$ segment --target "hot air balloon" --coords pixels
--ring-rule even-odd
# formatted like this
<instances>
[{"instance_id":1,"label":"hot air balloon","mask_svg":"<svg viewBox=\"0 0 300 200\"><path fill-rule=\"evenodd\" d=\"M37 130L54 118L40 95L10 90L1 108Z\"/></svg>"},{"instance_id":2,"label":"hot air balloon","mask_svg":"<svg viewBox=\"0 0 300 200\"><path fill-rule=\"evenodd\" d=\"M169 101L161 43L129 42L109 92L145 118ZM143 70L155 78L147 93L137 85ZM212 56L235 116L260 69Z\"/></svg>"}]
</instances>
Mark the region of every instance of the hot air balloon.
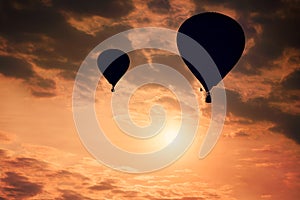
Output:
<instances>
[{"instance_id":1,"label":"hot air balloon","mask_svg":"<svg viewBox=\"0 0 300 200\"><path fill-rule=\"evenodd\" d=\"M235 65L238 61L241 56L245 46L245 37L244 32L242 28L238 22L231 18L225 15L219 13L213 12L205 12L193 16L184 21L180 27L178 32L182 33L188 36L200 44L207 52L211 57L215 63L218 69L222 79L224 78ZM210 92L213 86L217 85L221 81L216 79L214 83L209 85L205 83L204 79L194 66L189 62L183 58L183 60L190 70L194 75L201 83L207 93L206 98L206 102L209 103L211 102ZM184 39L177 34L177 45L180 55L188 53L186 46L184 49Z\"/></svg>"},{"instance_id":2,"label":"hot air balloon","mask_svg":"<svg viewBox=\"0 0 300 200\"><path fill-rule=\"evenodd\" d=\"M111 92L115 92L114 88L117 83L125 73L129 67L130 61L128 54L118 49L109 49L104 51L98 56L97 61L98 68L107 80L112 86Z\"/></svg>"}]
</instances>

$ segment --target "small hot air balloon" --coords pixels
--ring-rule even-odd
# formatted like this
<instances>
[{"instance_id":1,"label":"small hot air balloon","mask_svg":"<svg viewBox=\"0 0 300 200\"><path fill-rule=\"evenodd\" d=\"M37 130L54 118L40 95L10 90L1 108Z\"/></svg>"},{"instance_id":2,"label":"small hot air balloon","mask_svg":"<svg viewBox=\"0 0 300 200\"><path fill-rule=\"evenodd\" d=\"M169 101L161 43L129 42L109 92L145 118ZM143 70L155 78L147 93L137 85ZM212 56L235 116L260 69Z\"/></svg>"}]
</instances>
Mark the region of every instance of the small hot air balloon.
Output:
<instances>
[{"instance_id":1,"label":"small hot air balloon","mask_svg":"<svg viewBox=\"0 0 300 200\"><path fill-rule=\"evenodd\" d=\"M107 80L112 86L111 92L115 92L114 88L117 83L125 73L129 67L130 61L128 54L118 49L109 49L104 51L98 56L97 63L98 67L101 72Z\"/></svg>"},{"instance_id":2,"label":"small hot air balloon","mask_svg":"<svg viewBox=\"0 0 300 200\"><path fill-rule=\"evenodd\" d=\"M215 63L218 69L222 79L227 75L229 71L233 68L238 61L242 54L245 46L245 37L244 32L240 24L233 19L225 15L219 13L213 12L205 12L193 16L184 21L180 27L178 31L179 32L184 34L195 40L197 42L204 48L211 57ZM183 60L190 70L194 75L201 83L207 93L206 100L207 104L211 102L210 90L221 81L219 80L215 81L214 83L209 85L205 83L203 78L193 65L183 58ZM177 45L181 56L188 53L186 48L184 48L184 39L177 34Z\"/></svg>"}]
</instances>

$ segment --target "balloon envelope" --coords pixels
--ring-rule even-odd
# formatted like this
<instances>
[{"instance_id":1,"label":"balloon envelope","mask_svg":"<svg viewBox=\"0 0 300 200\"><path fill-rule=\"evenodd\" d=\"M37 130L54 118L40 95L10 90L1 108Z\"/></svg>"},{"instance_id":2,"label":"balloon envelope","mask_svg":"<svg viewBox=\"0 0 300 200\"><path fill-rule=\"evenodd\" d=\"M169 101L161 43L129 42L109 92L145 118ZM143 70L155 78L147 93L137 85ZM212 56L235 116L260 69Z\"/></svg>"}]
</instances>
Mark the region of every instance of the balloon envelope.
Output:
<instances>
[{"instance_id":1,"label":"balloon envelope","mask_svg":"<svg viewBox=\"0 0 300 200\"><path fill-rule=\"evenodd\" d=\"M114 90L114 88L117 83L125 73L127 70L129 66L130 62L129 56L124 52L120 50L116 49L109 49L104 51L98 56L97 63L99 69L107 80L112 86L112 93Z\"/></svg>"},{"instance_id":2,"label":"balloon envelope","mask_svg":"<svg viewBox=\"0 0 300 200\"><path fill-rule=\"evenodd\" d=\"M225 15L219 13L211 12L207 12L192 16L182 23L178 31L190 37L200 44L208 53L211 57L215 63L219 71L222 78L224 78L228 72L232 69L237 62L241 56L244 49L245 43L245 38L243 30L241 26L233 19ZM209 92L213 86L217 85L220 80L216 81L211 85L207 85L201 75L192 64L190 64L187 60L183 58L184 62L195 76L201 83L206 91ZM190 52L182 52L187 50L187 48L184 48L184 39L177 34L177 43L178 49L181 55Z\"/></svg>"}]
</instances>

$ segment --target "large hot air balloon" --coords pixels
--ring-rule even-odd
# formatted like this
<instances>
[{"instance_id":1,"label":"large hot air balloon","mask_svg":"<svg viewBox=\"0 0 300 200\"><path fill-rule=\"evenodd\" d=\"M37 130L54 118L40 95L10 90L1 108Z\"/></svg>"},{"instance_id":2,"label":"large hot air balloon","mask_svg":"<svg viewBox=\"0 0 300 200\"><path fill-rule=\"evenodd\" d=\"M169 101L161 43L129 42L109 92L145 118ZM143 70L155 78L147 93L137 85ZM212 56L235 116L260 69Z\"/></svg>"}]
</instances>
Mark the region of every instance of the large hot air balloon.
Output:
<instances>
[{"instance_id":1,"label":"large hot air balloon","mask_svg":"<svg viewBox=\"0 0 300 200\"><path fill-rule=\"evenodd\" d=\"M179 32L184 34L195 40L197 42L206 50L211 57L215 63L217 67L222 78L224 78L226 75L234 66L238 61L241 56L245 46L245 36L242 27L233 19L225 15L219 13L213 12L207 12L195 15L189 18L183 22L178 31ZM220 80L215 81L214 83L209 85L205 83L204 79L194 66L185 59L182 59L194 75L201 83L207 93L206 100L207 104L211 102L210 91L212 87L218 84ZM184 38L179 36L179 33L177 36L177 43L178 49L181 55L190 52L183 52L188 50L184 46Z\"/></svg>"},{"instance_id":2,"label":"large hot air balloon","mask_svg":"<svg viewBox=\"0 0 300 200\"><path fill-rule=\"evenodd\" d=\"M114 88L117 83L125 73L129 67L130 61L128 54L118 49L109 49L104 51L98 56L97 63L99 69L107 80L112 86L112 87L111 91L114 92Z\"/></svg>"}]
</instances>

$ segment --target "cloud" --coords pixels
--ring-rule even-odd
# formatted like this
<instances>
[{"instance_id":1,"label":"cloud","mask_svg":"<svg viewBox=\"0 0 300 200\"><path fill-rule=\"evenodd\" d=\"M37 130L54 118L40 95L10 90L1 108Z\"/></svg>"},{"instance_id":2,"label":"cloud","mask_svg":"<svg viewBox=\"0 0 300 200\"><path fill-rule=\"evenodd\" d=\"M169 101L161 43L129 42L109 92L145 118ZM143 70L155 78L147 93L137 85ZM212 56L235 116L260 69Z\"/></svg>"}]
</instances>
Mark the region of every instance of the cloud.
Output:
<instances>
[{"instance_id":1,"label":"cloud","mask_svg":"<svg viewBox=\"0 0 300 200\"><path fill-rule=\"evenodd\" d=\"M75 3L71 0L54 0L53 3L53 7L73 12L80 15L99 15L108 18L119 18L127 15L132 11L134 7L131 0L125 1L114 0L106 1L108 0L102 1L92 0L87 3L83 0L76 1L76 3Z\"/></svg>"},{"instance_id":2,"label":"cloud","mask_svg":"<svg viewBox=\"0 0 300 200\"><path fill-rule=\"evenodd\" d=\"M242 131L240 131L233 134L235 135L233 136L238 137L247 137L251 135L247 133Z\"/></svg>"},{"instance_id":3,"label":"cloud","mask_svg":"<svg viewBox=\"0 0 300 200\"><path fill-rule=\"evenodd\" d=\"M152 10L154 12L161 14L165 14L169 12L171 7L170 4L169 0L150 0L147 4L150 10Z\"/></svg>"},{"instance_id":4,"label":"cloud","mask_svg":"<svg viewBox=\"0 0 300 200\"><path fill-rule=\"evenodd\" d=\"M273 107L268 103L268 99L262 98L257 98L251 99L245 102L241 101L241 96L237 93L233 91L228 90L226 91L227 99L227 104L228 102L227 108L229 113L232 113L237 116L240 116L251 119L255 122L268 121L274 123L274 126L270 130L277 132L283 133L288 137L295 140L296 142L300 143L300 136L298 133L298 123L300 119L300 115L295 115L283 112L277 108Z\"/></svg>"},{"instance_id":5,"label":"cloud","mask_svg":"<svg viewBox=\"0 0 300 200\"><path fill-rule=\"evenodd\" d=\"M118 187L113 186L112 183L113 181L106 180L108 181L104 181L95 185L89 187L89 189L98 191L105 190L112 190Z\"/></svg>"},{"instance_id":6,"label":"cloud","mask_svg":"<svg viewBox=\"0 0 300 200\"><path fill-rule=\"evenodd\" d=\"M38 97L52 97L56 96L56 94L51 92L47 92L39 91L32 90L31 93L33 96Z\"/></svg>"},{"instance_id":7,"label":"cloud","mask_svg":"<svg viewBox=\"0 0 300 200\"><path fill-rule=\"evenodd\" d=\"M61 194L62 193L61 197L55 198L55 200L71 200L69 199L76 200L92 200L92 199L82 195L80 193L70 190L60 190Z\"/></svg>"},{"instance_id":8,"label":"cloud","mask_svg":"<svg viewBox=\"0 0 300 200\"><path fill-rule=\"evenodd\" d=\"M55 91L56 87L56 83L54 80L46 78L43 78L38 75L35 76L35 77L26 82L31 90L31 94L36 97L52 97L56 95Z\"/></svg>"},{"instance_id":9,"label":"cloud","mask_svg":"<svg viewBox=\"0 0 300 200\"><path fill-rule=\"evenodd\" d=\"M4 158L5 156L6 158L6 151L2 149L0 149L0 156Z\"/></svg>"},{"instance_id":10,"label":"cloud","mask_svg":"<svg viewBox=\"0 0 300 200\"><path fill-rule=\"evenodd\" d=\"M36 38L36 34L40 34L47 33L55 34L56 30L59 24L61 28L64 23L63 17L60 13L49 7L43 4L42 1L37 2L29 1L5 1L2 5L2 9L1 11L2 15L1 25L3 28L0 32L5 37L16 42L22 42L29 41Z\"/></svg>"},{"instance_id":11,"label":"cloud","mask_svg":"<svg viewBox=\"0 0 300 200\"><path fill-rule=\"evenodd\" d=\"M111 191L113 193L117 195L122 195L124 197L132 198L137 197L139 196L139 192L135 191L131 191L123 189L115 189Z\"/></svg>"},{"instance_id":12,"label":"cloud","mask_svg":"<svg viewBox=\"0 0 300 200\"><path fill-rule=\"evenodd\" d=\"M103 39L137 24L134 16L138 17L137 8L125 18L130 17L130 20L124 19L126 23L122 23L122 20L111 24L102 24L100 31L93 32L93 35L89 35L89 31L84 32L81 26L75 23L83 19L93 19L98 13L101 14L102 12L98 6L94 6L95 2L82 6L81 2L67 6L69 1L55 1L51 4L29 2L28 4L18 3L4 3L5 10L4 15L8 17L4 19L4 24L12 23L16 26L8 26L2 31L9 40L10 46L18 47L17 51L28 54L32 56L32 61L39 67L47 69L61 69L58 75L69 80L74 78L74 73L78 68L80 63L89 50L96 44ZM157 5L163 3L163 9L173 11L163 18L160 13L156 13L154 17L150 19L149 24L161 23L164 21L178 21L176 28L185 16L189 15L186 9L180 9L181 4L176 1L171 3L167 1L149 1L147 10L153 10L158 9ZM56 94L52 91L39 91L33 90L32 94L38 97L50 97ZM177 60L172 63L179 71L189 76L189 80L193 78L188 70L177 64L183 62L176 62ZM102 10L106 6L118 6L117 0L110 3L103 3ZM36 15L43 12L43 19L36 19ZM142 2L134 1L135 6L140 7ZM145 11L144 15L153 16L154 15ZM193 8L187 1L186 6ZM16 39L23 39L22 44ZM90 24L96 21L86 21ZM27 47L30 43L30 53ZM67 19L74 18L73 22ZM126 6L131 7L129 2ZM162 20L156 17L162 17ZM30 23L29 27L25 26ZM100 21L104 19L99 18ZM172 56L170 59L174 59Z\"/></svg>"},{"instance_id":13,"label":"cloud","mask_svg":"<svg viewBox=\"0 0 300 200\"><path fill-rule=\"evenodd\" d=\"M4 76L9 77L20 79L24 81L23 83L27 84L27 85L30 89L33 96L40 97L50 97L55 95L55 92L56 84L53 80L48 78L44 78L40 76L33 70L32 65L23 59L11 56L0 56L0 71ZM51 90L50 92L48 91Z\"/></svg>"},{"instance_id":14,"label":"cloud","mask_svg":"<svg viewBox=\"0 0 300 200\"><path fill-rule=\"evenodd\" d=\"M284 141L289 141L289 147L283 146L280 138L269 145L262 146L258 145L259 141L250 144L246 142L247 146L239 144L235 154L240 156L238 158L229 156L242 166L232 172L228 171L228 167L221 168L226 172L233 173L236 175L231 179L226 178L225 182L220 182L217 187L212 181L203 180L203 176L206 172L205 168L201 168L201 173L193 170L193 167L198 168L197 163L193 163L189 170L175 167L172 169L145 176L119 173L109 169L100 167L102 166L91 158L81 159L77 159L74 163L69 160L65 163L64 162L69 155L54 149L41 146L38 148L33 149L23 144L22 154L16 150L9 153L4 150L0 151L0 155L6 154L6 157L0 157L0 163L3 176L1 178L0 184L2 188L14 188L2 180L8 177L18 177L18 181L10 181L12 184L18 182L23 182L26 187L21 187L28 190L27 195L33 195L33 185L38 185L42 187L34 197L36 199L43 199L43 198L60 200L69 199L97 199L101 198L112 199L209 199L236 199L239 192L250 187L246 184L251 184L251 177L266 171L260 171L266 169L271 172L280 186L291 196L291 192L296 195L299 186L294 184L298 179L297 166L292 165L297 161L298 150L295 143L285 139ZM0 196L9 199L21 199L33 196L22 197L24 191L21 193L11 190L0 190ZM252 195L261 195L261 191L268 192L263 186L263 190L256 191L252 189L242 197L247 197L247 194ZM268 183L269 176L258 186L274 183L272 178ZM218 160L225 155L223 150L216 156ZM56 156L50 161L42 161L53 154ZM267 194L277 195L276 190L272 190ZM239 154L244 151L247 151L247 155L243 154ZM245 159L245 156L251 156L251 159ZM264 145L268 141L260 141ZM245 174L241 173L241 170L246 170ZM238 181L242 178L242 186ZM13 192L17 197L11 196ZM31 150L31 154L25 152ZM35 153L38 149L39 154ZM285 178L282 180L283 173ZM222 183L227 184L222 186Z\"/></svg>"},{"instance_id":15,"label":"cloud","mask_svg":"<svg viewBox=\"0 0 300 200\"><path fill-rule=\"evenodd\" d=\"M198 182L189 182L181 181L173 183L169 181L165 182L164 180L174 179L173 173L161 175L153 174L149 179L155 182L148 182L146 176L141 179L132 179L132 175L126 175L114 172L113 170L99 170L99 164L94 166L89 162L83 161L82 163L78 161L71 168L58 162L59 156L56 157L56 162L52 163L41 161L40 158L24 157L15 157L14 153L4 158L1 156L0 165L6 167L2 169L5 176L1 178L1 187L8 188L0 192L0 196L11 199L11 198L20 199L35 196L37 199L46 198L61 200L68 199L84 199L88 200L93 199L105 198L112 199L110 198L130 199L134 198L141 199L181 199L196 198L201 199L214 198L223 196L228 197L228 192L222 189L213 191L209 189L206 183ZM189 170L189 173L182 174L182 176L194 176L194 172ZM46 150L51 154L51 149ZM39 151L44 151L42 147ZM40 156L33 154L37 157Z\"/></svg>"},{"instance_id":16,"label":"cloud","mask_svg":"<svg viewBox=\"0 0 300 200\"><path fill-rule=\"evenodd\" d=\"M230 1L230 2L221 0L207 1L195 1L194 1L199 12L207 11L214 11L214 6L218 6L224 8L219 11L230 9L234 10L238 14L234 18L241 24L245 32L247 42L251 41L252 45L251 49L248 49L246 54L239 60L238 67L234 70L248 74L255 74L260 73L259 69L272 67L272 61L281 55L286 48L293 48L300 49L300 44L297 33L299 31L300 23L298 19L300 16L299 11L300 7L299 4L293 1L284 1L276 0L271 3L259 1L251 1L251 3L240 3L240 1Z\"/></svg>"},{"instance_id":17,"label":"cloud","mask_svg":"<svg viewBox=\"0 0 300 200\"><path fill-rule=\"evenodd\" d=\"M33 169L37 171L40 170L46 170L48 168L48 164L47 163L33 158L23 157L18 157L13 160L7 160L6 163L8 165L15 168L28 168L32 170Z\"/></svg>"},{"instance_id":18,"label":"cloud","mask_svg":"<svg viewBox=\"0 0 300 200\"><path fill-rule=\"evenodd\" d=\"M202 200L203 198L203 200L207 198L197 197L183 197L181 198L177 198L177 200ZM218 196L215 198L220 198Z\"/></svg>"},{"instance_id":19,"label":"cloud","mask_svg":"<svg viewBox=\"0 0 300 200\"><path fill-rule=\"evenodd\" d=\"M42 186L38 184L29 181L27 177L17 174L19 173L11 172L7 172L5 173L6 177L0 179L6 186L3 187L3 193L7 195L6 196L10 198L21 199L34 196L41 192L42 190Z\"/></svg>"},{"instance_id":20,"label":"cloud","mask_svg":"<svg viewBox=\"0 0 300 200\"><path fill-rule=\"evenodd\" d=\"M47 175L49 177L55 177L56 180L64 180L65 182L80 181L82 183L86 181L90 181L90 179L83 174L71 171L72 170L61 169L57 169L59 170L56 170Z\"/></svg>"},{"instance_id":21,"label":"cloud","mask_svg":"<svg viewBox=\"0 0 300 200\"><path fill-rule=\"evenodd\" d=\"M59 70L54 73L62 78L69 80L75 77L75 72L79 67L81 62L91 49L106 38L129 28L130 26L121 23L113 24L107 24L100 29L103 31L91 35L79 29L76 29L76 25L69 21L69 17L80 19L85 16L92 16L107 12L110 17L120 17L131 11L133 4L129 1L124 2L118 1L95 1L89 4L81 2L73 4L66 8L68 1L57 1L50 3L26 1L4 1L1 7L1 15L0 26L3 27L0 31L1 38L0 65L0 73L7 77L11 77L25 80L24 84L30 89L32 95L36 97L53 97L57 94L55 81L47 77L42 76L37 72L41 69L50 71Z\"/></svg>"},{"instance_id":22,"label":"cloud","mask_svg":"<svg viewBox=\"0 0 300 200\"><path fill-rule=\"evenodd\" d=\"M42 78L39 78L36 83L35 85L36 85L42 88L49 89L55 89L56 85L54 81L52 79L48 79L44 78L46 79Z\"/></svg>"},{"instance_id":23,"label":"cloud","mask_svg":"<svg viewBox=\"0 0 300 200\"><path fill-rule=\"evenodd\" d=\"M284 90L299 90L300 88L300 69L297 69L297 70L293 72L286 77L285 78L281 83L282 86Z\"/></svg>"},{"instance_id":24,"label":"cloud","mask_svg":"<svg viewBox=\"0 0 300 200\"><path fill-rule=\"evenodd\" d=\"M299 5L290 0L269 2L259 1L248 2L215 0L211 1L194 1L198 9L189 1L165 0L135 1L93 1L88 4L82 1L69 4L69 0L59 1L19 1L1 1L0 12L0 73L5 77L23 80L35 97L51 97L56 95L57 85L61 86L61 78L72 81L82 60L92 48L110 36L132 27L155 26L173 28L175 31L183 20L199 11L220 9L236 18L243 25L248 41L248 49L234 70L236 78L227 94L228 98L228 112L233 116L230 122L237 126L242 124L256 131L264 131L259 122L267 122L273 124L272 131L281 132L299 143L298 126L300 111L296 111L299 99L299 69L295 71L294 66L299 66L299 36ZM32 148L21 144L22 151L0 149L1 182L0 199L18 199L32 197L39 199L97 199L101 198L142 199L233 199L236 194L248 188L249 178L263 168L268 168L279 179L274 182L288 195L292 192L299 194L299 187L296 183L299 177L295 163L298 163L298 146L292 146L290 141L284 147L275 151L276 159L272 161L268 150L250 152L257 156L260 152L266 157L250 161L242 166L248 170L244 175L235 169L233 179L235 185L225 189L215 185L208 181L199 181L199 171L184 174L175 178L170 176L153 174L147 179L135 180L129 175L120 174L108 169L104 168L91 158L84 160L69 161L74 158L69 154L43 146ZM132 66L149 61L150 55L152 61L169 65L178 70L193 83L195 79L182 62L178 56L166 54L152 55L148 52L140 51L132 54ZM241 140L248 140L253 132L237 128L234 134ZM152 101L171 106L177 103L168 96L159 96ZM288 47L294 47L293 56L286 56L287 62L280 57ZM7 134L0 132L0 139L3 145L12 140ZM274 189L269 193L263 197L275 197L278 190ZM247 143L243 146L256 145L260 142L270 142L255 140L255 144ZM165 91L150 88L144 92ZM265 189L264 183L255 183L256 186ZM141 106L148 102L140 98ZM234 177L242 178L242 185L238 180ZM291 153L282 155L283 150ZM283 176L285 185L280 184ZM274 139L283 140L283 136ZM248 194L256 192L252 189ZM108 180L113 177L113 181Z\"/></svg>"},{"instance_id":25,"label":"cloud","mask_svg":"<svg viewBox=\"0 0 300 200\"><path fill-rule=\"evenodd\" d=\"M40 2L20 2L10 1L3 4L3 19L1 20L0 25L4 27L0 32L1 35L8 39L12 46L19 47L18 51L24 53L36 56L35 62L41 67L48 68L71 69L69 68L78 69L74 65L82 61L85 55L99 42L112 35L128 28L128 26L120 24L116 25L106 25L103 31L96 33L98 34L94 37L76 29L67 21L67 16L63 15L61 11L68 3L68 1L55 1L53 6L47 6ZM119 1L95 1L88 4L81 2L73 3L69 4L68 8L87 13L86 9L92 8L90 14L99 15L104 12L93 11L93 9L102 9L111 14L121 15L122 11L115 5L119 5L124 9L126 8L122 6L131 5L130 1L123 2ZM28 43L32 43L30 50L29 52L25 45ZM114 12L104 6L113 6ZM16 8L16 4L21 4L20 8ZM69 14L75 17L75 14Z\"/></svg>"},{"instance_id":26,"label":"cloud","mask_svg":"<svg viewBox=\"0 0 300 200\"><path fill-rule=\"evenodd\" d=\"M124 22L128 24L133 27L163 27L168 28L177 29L179 25L186 17L191 15L194 10L194 4L190 1L183 1L185 2L174 0L176 1L158 0L153 0L146 3L142 0L133 0L135 8L133 12L131 12L128 16L124 17Z\"/></svg>"},{"instance_id":27,"label":"cloud","mask_svg":"<svg viewBox=\"0 0 300 200\"><path fill-rule=\"evenodd\" d=\"M9 56L0 56L0 65L1 65L0 69L0 73L1 73L6 76L10 77L19 78L27 80L35 75L35 73L29 63L21 59Z\"/></svg>"}]
</instances>

